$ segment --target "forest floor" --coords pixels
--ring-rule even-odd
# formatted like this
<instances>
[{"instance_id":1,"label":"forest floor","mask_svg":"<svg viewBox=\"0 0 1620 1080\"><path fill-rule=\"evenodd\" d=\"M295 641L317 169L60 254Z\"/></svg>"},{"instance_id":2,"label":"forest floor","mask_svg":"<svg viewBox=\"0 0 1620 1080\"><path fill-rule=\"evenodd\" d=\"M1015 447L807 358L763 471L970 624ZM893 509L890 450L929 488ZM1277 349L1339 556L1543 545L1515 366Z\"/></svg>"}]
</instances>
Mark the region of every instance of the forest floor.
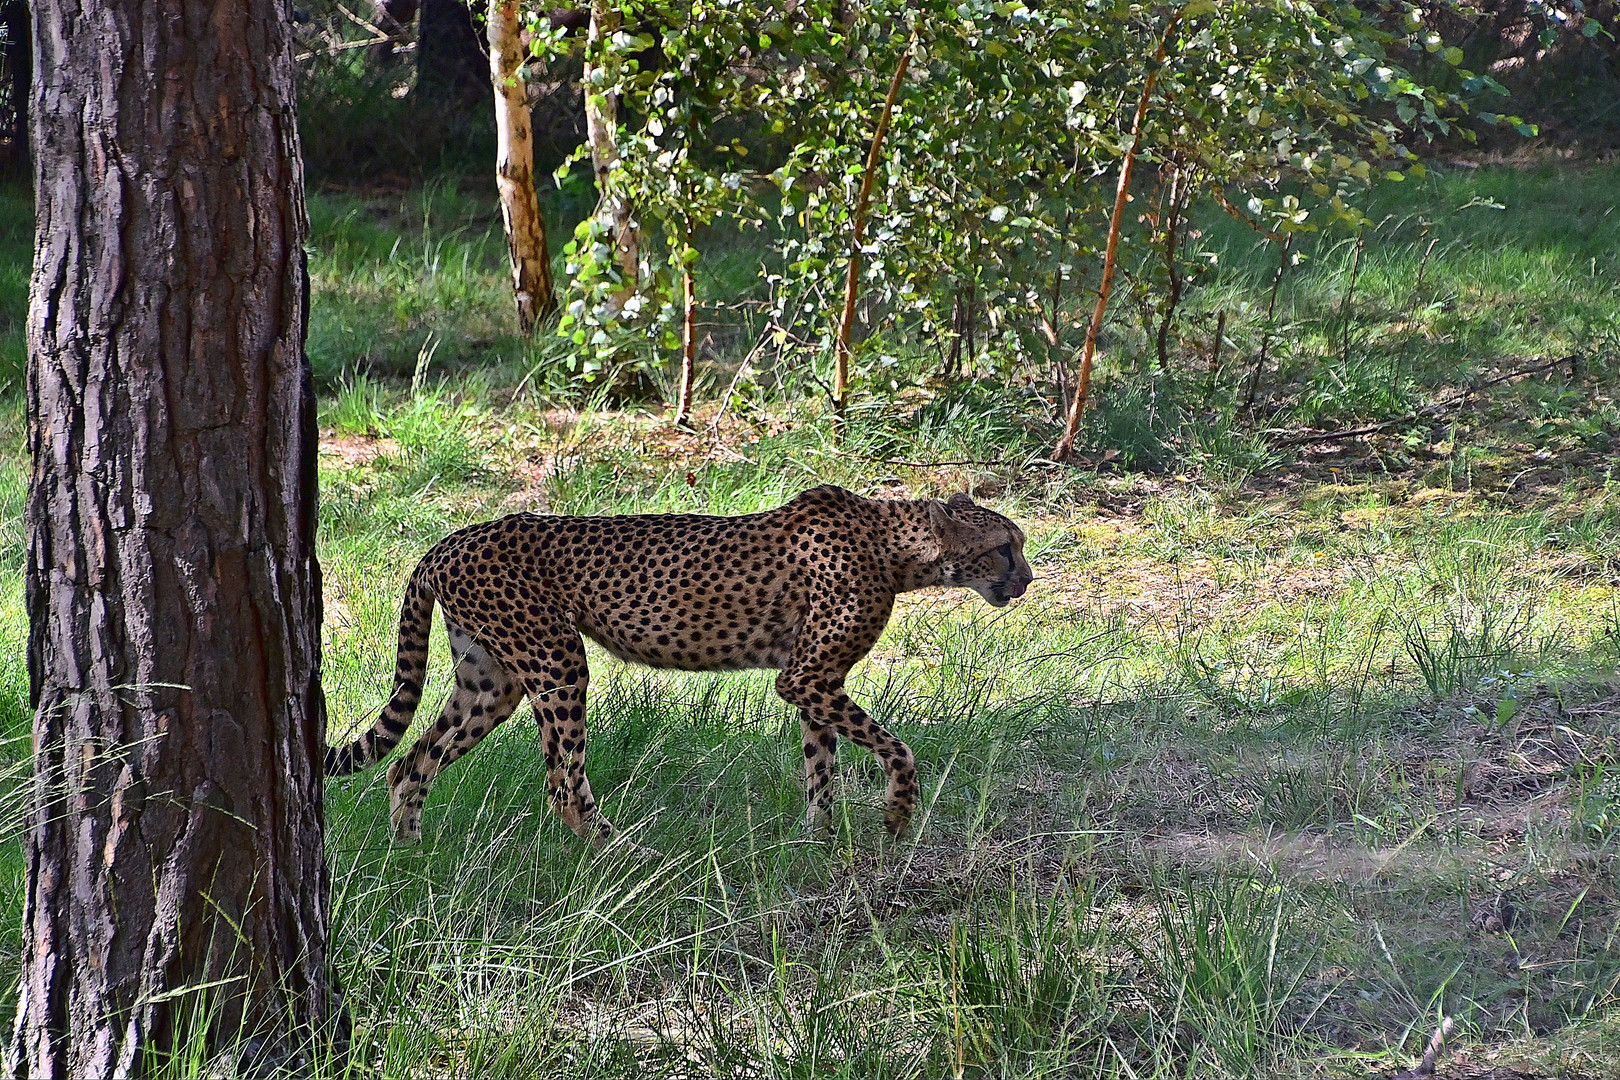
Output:
<instances>
[{"instance_id":1,"label":"forest floor","mask_svg":"<svg viewBox=\"0 0 1620 1080\"><path fill-rule=\"evenodd\" d=\"M839 433L812 401L718 399L746 344L709 352L696 431L677 431L660 405L592 409L551 390L554 373L509 324L498 216L469 183L313 195L314 356L321 379L325 681L336 742L371 722L388 693L401 585L421 552L454 527L508 511L749 513L824 481L873 495L925 497L967 490L1023 523L1036 580L1025 599L999 612L969 594L931 590L905 597L875 653L851 675L851 693L916 750L924 797L914 831L897 845L881 830L881 768L846 746L833 840L804 835L797 723L764 674L649 673L592 650L590 777L610 818L658 858L585 850L547 808L535 732L521 713L443 777L427 803L421 846L393 844L382 769L329 786L335 941L365 1074L393 1076L1387 1076L1414 1066L1443 1018L1455 1019L1438 1077L1613 1076L1620 1068L1620 228L1620 167L1457 169L1393 195L1347 305L1346 248L1321 245L1285 288L1286 339L1250 413L1209 420L1188 405L1165 427L1120 371L1078 468L1045 463L1051 429L1037 386L933 386L863 407ZM28 718L21 580L26 463L20 397L11 389L0 419L0 805L0 1014L15 1001ZM1272 265L1249 239L1216 221L1207 230L1220 267L1186 317L1189 342L1227 310L1229 367L1188 345L1178 391L1246 385ZM19 364L26 277L6 278L11 251L27 252L25 196L0 196L0 367ZM739 242L705 280L709 295L746 296L760 256ZM437 641L423 719L446 697L444 644Z\"/></svg>"}]
</instances>

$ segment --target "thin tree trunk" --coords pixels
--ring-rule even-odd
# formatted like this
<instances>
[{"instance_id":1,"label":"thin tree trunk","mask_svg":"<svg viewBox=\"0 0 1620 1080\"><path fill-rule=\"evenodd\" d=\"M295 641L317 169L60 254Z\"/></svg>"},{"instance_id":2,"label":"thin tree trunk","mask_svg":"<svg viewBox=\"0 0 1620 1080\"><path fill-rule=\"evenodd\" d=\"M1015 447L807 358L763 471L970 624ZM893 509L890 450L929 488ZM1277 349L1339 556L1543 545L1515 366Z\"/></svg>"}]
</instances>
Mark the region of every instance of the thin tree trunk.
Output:
<instances>
[{"instance_id":1,"label":"thin tree trunk","mask_svg":"<svg viewBox=\"0 0 1620 1080\"><path fill-rule=\"evenodd\" d=\"M1192 185L1192 176L1183 177L1181 165L1172 165L1167 195L1167 207L1164 211L1164 235L1162 251L1169 287L1157 331L1156 350L1160 370L1168 370L1168 334L1177 312L1182 295L1183 281L1178 267L1177 248L1182 241L1179 230L1182 207L1187 191Z\"/></svg>"},{"instance_id":2,"label":"thin tree trunk","mask_svg":"<svg viewBox=\"0 0 1620 1080\"><path fill-rule=\"evenodd\" d=\"M680 381L679 401L675 423L679 427L689 427L695 378L695 293L692 266L688 263L683 268L683 320L682 361Z\"/></svg>"},{"instance_id":3,"label":"thin tree trunk","mask_svg":"<svg viewBox=\"0 0 1620 1080\"><path fill-rule=\"evenodd\" d=\"M1048 344L1048 359L1050 363L1059 406L1067 399L1065 372L1063 361L1058 352L1060 341L1058 323L1061 317L1061 301L1063 278L1062 263L1072 219L1072 208L1066 211L1063 226L1058 238L1057 263L1050 303L1050 315L1034 300L1043 336Z\"/></svg>"},{"instance_id":4,"label":"thin tree trunk","mask_svg":"<svg viewBox=\"0 0 1620 1080\"><path fill-rule=\"evenodd\" d=\"M619 160L617 141L618 94L597 90L593 78L598 67L587 59L583 69L583 79L587 135L598 192L598 202L594 216L603 235L610 238L622 279L621 289L610 299L609 307L616 314L635 294L639 285L640 236L630 203L612 177ZM591 0L587 58L620 27L622 17L604 0Z\"/></svg>"},{"instance_id":5,"label":"thin tree trunk","mask_svg":"<svg viewBox=\"0 0 1620 1080\"><path fill-rule=\"evenodd\" d=\"M1341 314L1343 326L1342 363L1347 366L1350 350L1351 312L1359 265L1359 260L1363 249L1364 241L1362 235L1358 233L1355 242L1348 286L1343 302Z\"/></svg>"},{"instance_id":6,"label":"thin tree trunk","mask_svg":"<svg viewBox=\"0 0 1620 1080\"><path fill-rule=\"evenodd\" d=\"M519 0L490 0L487 18L497 135L497 182L510 258L516 306L521 329L528 335L539 321L553 313L556 307L547 238L535 188L532 129L526 84L517 77L528 51L522 40Z\"/></svg>"},{"instance_id":7,"label":"thin tree trunk","mask_svg":"<svg viewBox=\"0 0 1620 1080\"><path fill-rule=\"evenodd\" d=\"M976 340L977 282L975 277L969 281L968 299L964 312L965 360L970 370L974 368L977 351Z\"/></svg>"},{"instance_id":8,"label":"thin tree trunk","mask_svg":"<svg viewBox=\"0 0 1620 1080\"><path fill-rule=\"evenodd\" d=\"M1054 451L1053 460L1062 462L1070 456L1078 433L1081 417L1088 400L1096 345L1106 309L1116 265L1117 245L1127 203L1131 173L1141 140L1141 133L1152 91L1165 59L1170 36L1180 17L1179 11L1171 15L1163 33L1141 92L1133 120L1130 145L1122 163L1106 244L1103 270L1097 301L1084 343L1081 367L1064 431Z\"/></svg>"},{"instance_id":9,"label":"thin tree trunk","mask_svg":"<svg viewBox=\"0 0 1620 1080\"><path fill-rule=\"evenodd\" d=\"M342 999L328 968L329 882L323 848L324 702L319 675L321 590L316 555L316 430L311 375L303 347L307 323L306 222L295 113L293 56L285 0L249 0L222 6L200 0L37 0L38 86L35 99L36 256L28 327L30 484L27 595L35 774L26 838L21 990L7 1069L28 1078L151 1075L177 1046L203 1057L233 1050L302 1072L318 1040L342 1044Z\"/></svg>"},{"instance_id":10,"label":"thin tree trunk","mask_svg":"<svg viewBox=\"0 0 1620 1080\"><path fill-rule=\"evenodd\" d=\"M909 64L911 47L909 42L898 60L869 151L852 223L851 252L847 270L843 310L836 342L833 406L836 415L842 416L847 403L849 361L851 353L851 339L858 289L858 278L862 245L871 191L894 104Z\"/></svg>"},{"instance_id":11,"label":"thin tree trunk","mask_svg":"<svg viewBox=\"0 0 1620 1080\"><path fill-rule=\"evenodd\" d=\"M1072 206L1066 210L1064 222L1058 237L1057 260L1051 297L1049 314L1032 295L1031 300L1040 322L1040 328L1049 348L1055 350L1059 344L1059 334L1057 328L1057 323L1060 317L1063 276L1062 260L1066 250L1068 233L1072 222Z\"/></svg>"},{"instance_id":12,"label":"thin tree trunk","mask_svg":"<svg viewBox=\"0 0 1620 1080\"><path fill-rule=\"evenodd\" d=\"M950 339L941 371L941 378L948 381L955 379L959 370L963 343L963 327L966 310L962 290L959 286L953 291L951 329Z\"/></svg>"},{"instance_id":13,"label":"thin tree trunk","mask_svg":"<svg viewBox=\"0 0 1620 1080\"><path fill-rule=\"evenodd\" d=\"M1419 264L1410 301L1407 306L1407 310L1411 310L1419 301L1427 262L1433 250L1439 242L1439 237L1431 238L1425 248ZM1424 233L1426 234L1431 226L1424 224Z\"/></svg>"},{"instance_id":14,"label":"thin tree trunk","mask_svg":"<svg viewBox=\"0 0 1620 1080\"><path fill-rule=\"evenodd\" d=\"M1274 324L1274 313L1280 287L1287 266L1293 233L1286 233L1284 240L1270 293L1261 345L1246 393L1245 411L1252 410L1260 378L1267 360L1270 340Z\"/></svg>"}]
</instances>

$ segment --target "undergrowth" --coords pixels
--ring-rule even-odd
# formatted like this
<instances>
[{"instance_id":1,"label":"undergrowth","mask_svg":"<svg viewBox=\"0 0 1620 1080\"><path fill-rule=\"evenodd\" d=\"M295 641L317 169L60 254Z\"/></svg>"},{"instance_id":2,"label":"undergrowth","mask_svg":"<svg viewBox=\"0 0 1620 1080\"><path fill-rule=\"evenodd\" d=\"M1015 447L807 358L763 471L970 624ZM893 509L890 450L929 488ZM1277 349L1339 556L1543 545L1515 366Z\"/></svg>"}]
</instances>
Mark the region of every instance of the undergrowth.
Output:
<instances>
[{"instance_id":1,"label":"undergrowth","mask_svg":"<svg viewBox=\"0 0 1620 1080\"><path fill-rule=\"evenodd\" d=\"M545 806L542 758L524 712L445 774L426 806L422 846L392 843L382 768L328 788L334 951L356 1028L348 1075L795 1076L1321 1076L1412 1066L1443 1016L1457 1024L1448 1053L1483 1068L1604 1077L1620 1057L1620 492L1615 475L1613 168L1556 174L1483 170L1408 183L1363 251L1356 296L1345 305L1346 250L1325 243L1290 272L1252 407L1246 407L1272 253L1221 221L1198 237L1220 267L1185 322L1178 369L1156 372L1123 324L1111 338L1082 466L1049 465L1055 405L1039 380L973 380L862 400L840 426L821 409L813 379L749 354L750 240L706 287L744 306L714 311L696 430L676 431L658 401L622 402L571 391L556 344L521 342L511 328L497 219L488 196L449 181L410 191L315 195L311 351L321 378L324 663L334 742L371 723L389 690L399 595L414 560L451 528L509 511L747 513L828 481L874 496L936 496L967 489L1023 522L1037 579L1027 598L1003 613L946 591L907 596L850 691L917 751L922 796L913 836L896 845L881 829L882 773L871 754L846 749L832 841L804 836L797 723L764 674L648 673L592 651L590 773L606 812L652 860L625 846L587 852ZM0 713L0 975L13 1005L24 865L17 830L26 748L22 418L14 400L0 418ZM1570 353L1581 360L1484 386L1456 407L1405 417L1491 378ZM0 349L21 324L20 294L0 283ZM423 721L444 701L445 646L436 641ZM1229 340L1220 366L1197 342L1223 309ZM1291 440L1395 419L1363 438ZM1348 363L1339 313L1353 317ZM177 1075L214 1067L177 1058Z\"/></svg>"}]
</instances>

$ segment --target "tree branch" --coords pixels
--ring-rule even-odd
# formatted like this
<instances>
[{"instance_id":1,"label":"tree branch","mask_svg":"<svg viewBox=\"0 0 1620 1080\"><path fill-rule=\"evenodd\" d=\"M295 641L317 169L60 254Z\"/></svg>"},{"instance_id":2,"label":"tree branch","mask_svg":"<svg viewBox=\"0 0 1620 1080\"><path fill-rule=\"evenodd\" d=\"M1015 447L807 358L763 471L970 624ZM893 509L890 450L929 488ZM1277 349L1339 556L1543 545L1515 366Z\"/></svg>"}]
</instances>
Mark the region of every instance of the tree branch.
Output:
<instances>
[{"instance_id":1,"label":"tree branch","mask_svg":"<svg viewBox=\"0 0 1620 1080\"><path fill-rule=\"evenodd\" d=\"M893 108L902 82L909 65L911 49L916 39L915 32L898 59L868 155L854 216L850 259L848 264L843 309L836 345L835 381L832 396L835 415L842 416L847 401L849 360L851 352L850 342L857 294L861 249L872 186L880 157L881 147L888 129Z\"/></svg>"}]
</instances>

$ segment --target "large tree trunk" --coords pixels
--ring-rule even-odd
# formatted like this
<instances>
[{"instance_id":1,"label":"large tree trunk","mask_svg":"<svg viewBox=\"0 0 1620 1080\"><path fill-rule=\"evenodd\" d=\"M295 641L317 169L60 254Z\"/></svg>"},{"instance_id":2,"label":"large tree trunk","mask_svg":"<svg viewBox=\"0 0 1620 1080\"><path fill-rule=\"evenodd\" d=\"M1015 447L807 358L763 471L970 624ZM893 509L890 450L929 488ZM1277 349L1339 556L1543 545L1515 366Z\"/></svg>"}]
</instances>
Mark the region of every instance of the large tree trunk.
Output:
<instances>
[{"instance_id":1,"label":"large tree trunk","mask_svg":"<svg viewBox=\"0 0 1620 1080\"><path fill-rule=\"evenodd\" d=\"M584 66L582 84L584 89L587 136L598 193L598 202L594 215L602 234L611 240L623 285L610 301L610 305L617 313L638 289L640 243L639 230L629 201L612 176L620 158L617 143L618 94L601 91L592 83L596 65L588 60ZM620 27L622 18L605 0L591 0L587 57L591 56L600 42L611 37Z\"/></svg>"},{"instance_id":2,"label":"large tree trunk","mask_svg":"<svg viewBox=\"0 0 1620 1080\"><path fill-rule=\"evenodd\" d=\"M418 28L416 92L428 100L458 109L486 108L489 85L489 62L480 44L466 0L421 0Z\"/></svg>"},{"instance_id":3,"label":"large tree trunk","mask_svg":"<svg viewBox=\"0 0 1620 1080\"><path fill-rule=\"evenodd\" d=\"M285 0L37 0L38 93L34 128L37 229L29 324L29 661L35 713L35 803L27 829L22 988L8 1068L28 1077L147 1075L178 1045L189 1055L241 1052L292 1065L328 1036L341 1045L344 1012L327 963L329 880L323 854L322 764L325 718L319 671L320 584L316 556L316 439L310 371L303 347L307 319L306 222L294 105L294 71Z\"/></svg>"},{"instance_id":4,"label":"large tree trunk","mask_svg":"<svg viewBox=\"0 0 1620 1080\"><path fill-rule=\"evenodd\" d=\"M518 77L528 50L522 40L518 0L490 0L487 19L490 50L490 70L494 87L497 140L497 182L511 264L517 313L523 333L530 333L538 321L556 310L547 238L535 188L532 128L526 83Z\"/></svg>"}]
</instances>

